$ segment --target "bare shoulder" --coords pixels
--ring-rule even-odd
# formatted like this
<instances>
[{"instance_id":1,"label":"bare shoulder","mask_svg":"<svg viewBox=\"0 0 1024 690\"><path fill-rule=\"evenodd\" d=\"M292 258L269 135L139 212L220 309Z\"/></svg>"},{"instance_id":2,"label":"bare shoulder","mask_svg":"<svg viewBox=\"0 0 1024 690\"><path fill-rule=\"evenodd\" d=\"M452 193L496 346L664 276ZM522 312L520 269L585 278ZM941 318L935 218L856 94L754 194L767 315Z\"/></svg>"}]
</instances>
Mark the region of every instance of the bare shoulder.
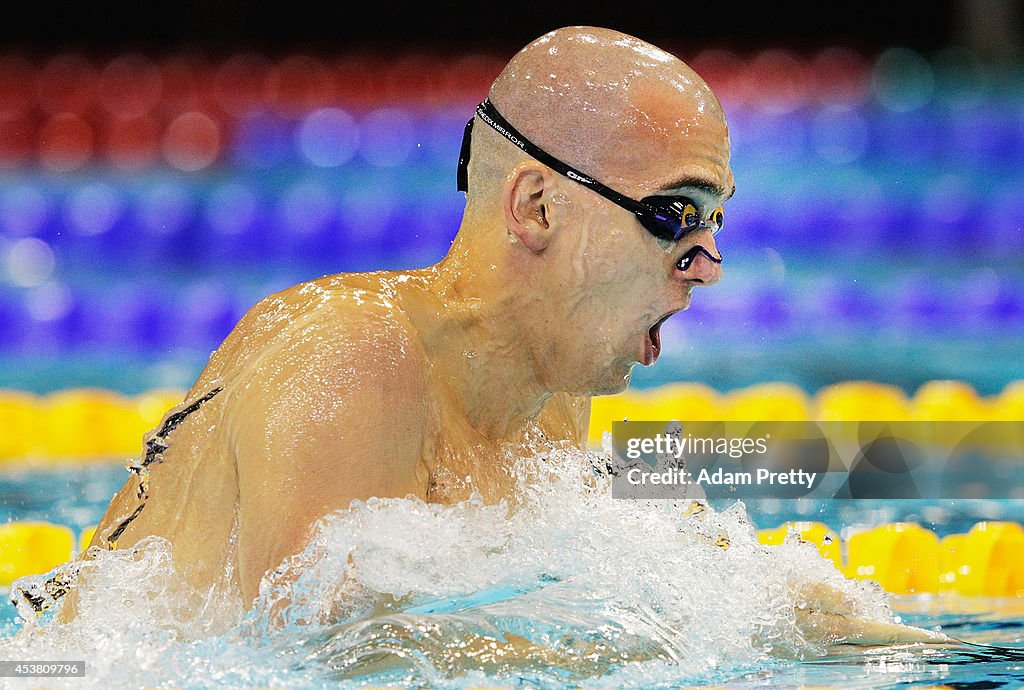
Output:
<instances>
[{"instance_id":1,"label":"bare shoulder","mask_svg":"<svg viewBox=\"0 0 1024 690\"><path fill-rule=\"evenodd\" d=\"M290 325L290 339L316 352L324 351L345 357L349 361L360 361L372 366L364 375L401 373L414 375L422 373L426 358L417 332L398 302L384 295L357 285L334 285L328 290L305 288L312 299Z\"/></svg>"},{"instance_id":2,"label":"bare shoulder","mask_svg":"<svg viewBox=\"0 0 1024 690\"><path fill-rule=\"evenodd\" d=\"M263 339L263 345L237 364L239 371L225 387L229 407L226 418L238 464L240 481L289 481L297 475L325 474L325 481L343 473L347 479L344 491L334 496L339 502L357 488L356 494L409 491L432 423L427 380L428 362L417 332L395 301L357 284L325 287L313 284L298 285L288 297L291 304L299 304L279 330Z\"/></svg>"},{"instance_id":3,"label":"bare shoulder","mask_svg":"<svg viewBox=\"0 0 1024 690\"><path fill-rule=\"evenodd\" d=\"M374 274L350 274L324 278L299 284L262 298L243 316L211 357L192 393L206 392L214 381L224 385L253 368L253 363L281 356L296 356L302 352L327 356L338 354L365 359L377 355L380 364L393 363L413 367L421 349L417 345L419 338L397 301L380 289L380 282L367 279Z\"/></svg>"},{"instance_id":4,"label":"bare shoulder","mask_svg":"<svg viewBox=\"0 0 1024 690\"><path fill-rule=\"evenodd\" d=\"M304 544L315 520L358 499L426 494L426 478L418 470L432 425L426 379L426 358L416 332L398 305L358 287L344 286L331 290L307 289L302 308L294 310L278 336L264 340L264 346L238 365L242 370L225 389L229 404L225 418L237 469L240 513L240 563L244 594L251 599L262 575Z\"/></svg>"},{"instance_id":5,"label":"bare shoulder","mask_svg":"<svg viewBox=\"0 0 1024 690\"><path fill-rule=\"evenodd\" d=\"M248 329L254 332L255 340L236 364L239 393L252 405L259 406L259 401L279 402L283 396L300 397L311 403L317 400L331 400L333 405L354 409L356 402L369 413L385 400L409 404L408 412L416 410L415 402L425 394L427 360L417 332L399 305L393 300L358 283L350 284L335 283L327 287L312 282L302 284L276 296L276 300L258 311ZM275 328L266 328L265 323L274 323ZM247 327L240 323L237 330Z\"/></svg>"}]
</instances>

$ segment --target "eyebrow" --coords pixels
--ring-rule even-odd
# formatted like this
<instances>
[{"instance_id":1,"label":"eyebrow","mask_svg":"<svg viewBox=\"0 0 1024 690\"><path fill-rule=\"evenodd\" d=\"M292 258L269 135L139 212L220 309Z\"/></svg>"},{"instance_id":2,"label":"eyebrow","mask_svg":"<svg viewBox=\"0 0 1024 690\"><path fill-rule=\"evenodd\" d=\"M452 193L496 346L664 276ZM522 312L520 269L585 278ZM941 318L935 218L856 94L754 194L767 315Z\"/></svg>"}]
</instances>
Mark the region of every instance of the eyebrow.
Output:
<instances>
[{"instance_id":1,"label":"eyebrow","mask_svg":"<svg viewBox=\"0 0 1024 690\"><path fill-rule=\"evenodd\" d=\"M725 188L709 180L703 178L687 176L682 178L677 179L661 187L660 190L664 191L682 188L696 189L709 196L720 198L724 197L722 201L727 200L733 196L735 192L735 183L727 195Z\"/></svg>"}]
</instances>

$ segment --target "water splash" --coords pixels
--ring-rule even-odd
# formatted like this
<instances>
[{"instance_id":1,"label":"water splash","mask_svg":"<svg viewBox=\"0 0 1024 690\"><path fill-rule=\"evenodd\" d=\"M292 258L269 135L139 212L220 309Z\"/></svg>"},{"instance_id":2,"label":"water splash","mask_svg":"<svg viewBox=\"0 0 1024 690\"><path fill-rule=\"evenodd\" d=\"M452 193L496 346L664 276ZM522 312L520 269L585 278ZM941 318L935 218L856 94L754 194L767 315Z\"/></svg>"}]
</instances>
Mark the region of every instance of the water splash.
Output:
<instances>
[{"instance_id":1,"label":"water splash","mask_svg":"<svg viewBox=\"0 0 1024 690\"><path fill-rule=\"evenodd\" d=\"M801 582L829 582L852 598L856 614L879 620L893 620L882 593L864 582L847 581L810 545L793 538L777 548L762 546L741 502L725 510L689 510L688 502L613 500L607 480L592 471L606 456L555 446L519 459L514 467L519 489L509 501L487 506L477 496L449 507L414 499L370 499L324 517L306 549L283 563L263 580L255 607L243 614L241 602L226 593L202 594L190 589L172 569L169 543L154 536L125 551L100 552L80 570L77 618L70 623L26 623L12 639L0 640L1 658L84 659L91 663L86 679L62 679L61 686L90 688L169 684L179 687L354 687L368 683L431 687L534 682L549 687L643 687L726 680L749 670L778 666L777 656L822 652L801 638L793 610Z\"/></svg>"}]
</instances>

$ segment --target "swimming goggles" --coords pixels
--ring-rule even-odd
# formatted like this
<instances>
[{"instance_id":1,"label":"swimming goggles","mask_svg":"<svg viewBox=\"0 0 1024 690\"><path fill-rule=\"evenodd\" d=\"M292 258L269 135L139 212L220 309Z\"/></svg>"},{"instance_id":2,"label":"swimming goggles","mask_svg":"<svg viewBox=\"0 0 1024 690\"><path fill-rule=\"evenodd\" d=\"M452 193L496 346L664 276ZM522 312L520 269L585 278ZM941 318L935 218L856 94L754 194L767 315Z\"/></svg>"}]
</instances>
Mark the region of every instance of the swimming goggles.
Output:
<instances>
[{"instance_id":1,"label":"swimming goggles","mask_svg":"<svg viewBox=\"0 0 1024 690\"><path fill-rule=\"evenodd\" d=\"M499 113L488 98L477 106L475 114L499 133L526 153L559 173L599 194L619 206L635 214L642 226L657 238L675 242L687 234L703 229L709 229L714 236L723 228L724 212L721 207L715 210L707 220L701 220L696 203L685 196L656 195L648 196L639 201L621 194L557 159L529 141ZM459 160L457 178L458 191L468 192L468 167L472 127L475 118L470 118L465 128Z\"/></svg>"}]
</instances>

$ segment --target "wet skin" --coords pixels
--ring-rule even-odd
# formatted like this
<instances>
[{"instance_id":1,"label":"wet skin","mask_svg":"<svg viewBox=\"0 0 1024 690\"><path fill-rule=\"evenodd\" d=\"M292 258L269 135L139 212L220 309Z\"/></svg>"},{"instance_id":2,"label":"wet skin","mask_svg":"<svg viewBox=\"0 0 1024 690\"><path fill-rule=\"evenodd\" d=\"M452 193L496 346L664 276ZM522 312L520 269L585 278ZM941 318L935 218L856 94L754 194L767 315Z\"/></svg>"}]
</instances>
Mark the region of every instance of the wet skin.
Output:
<instances>
[{"instance_id":1,"label":"wet skin","mask_svg":"<svg viewBox=\"0 0 1024 690\"><path fill-rule=\"evenodd\" d=\"M684 272L676 264L696 243L719 255L709 229L695 232L672 244L657 240L628 212L523 154L482 127L470 167L470 190L465 218L449 253L438 265L416 271L337 275L299 285L265 299L246 315L210 360L185 402L219 386L224 389L175 429L161 463L151 468L149 502L118 538L118 549L152 533L172 541L175 562L190 584L205 591L228 571L226 589L237 590L248 607L264 574L304 546L316 519L359 498L414 495L429 501L457 502L476 490L489 502L509 496L506 444L521 445L535 423L548 441L584 445L590 396L623 391L637 362L652 363L658 323L688 306L692 287L717 283L722 266L700 255ZM690 195L706 217L733 192L728 132L720 106L706 85L680 61L632 38L599 30L594 43L579 31L569 30L523 49L495 82L489 97L529 126L528 106L551 114L568 96L530 85L542 70L563 84L581 83L579 112L603 114L589 132L606 145L590 147L587 163L620 191L637 199L653 193ZM135 477L115 497L96 534L97 545L139 505ZM540 139L567 125L544 116L531 127ZM594 89L594 55L605 55L607 89ZM550 51L553 41L564 49L556 59Z\"/></svg>"},{"instance_id":2,"label":"wet skin","mask_svg":"<svg viewBox=\"0 0 1024 690\"><path fill-rule=\"evenodd\" d=\"M187 396L188 402L221 385L224 390L197 409L171 434L162 462L150 467L150 496L144 511L120 534L118 549L151 534L163 536L173 544L176 565L192 586L206 589L229 567L245 601L250 602L264 573L304 545L315 520L360 498L413 495L428 501L448 502L466 499L474 487L489 501L498 501L508 490L501 444L522 440L525 424L506 435L486 436L469 424L454 396L446 367L431 367L423 334L436 332L453 306L441 302L430 288L435 271L358 274L322 278L271 296L252 309L226 339ZM589 400L563 395L547 398L535 421L548 438L581 444L585 438ZM92 542L104 547L104 537L138 506L138 479L132 477L114 498ZM476 357L459 356L471 368ZM414 323L430 323L422 333ZM472 487L463 481L471 473Z\"/></svg>"},{"instance_id":3,"label":"wet skin","mask_svg":"<svg viewBox=\"0 0 1024 690\"><path fill-rule=\"evenodd\" d=\"M329 275L270 296L255 306L227 337L186 397L186 404L217 387L224 388L176 428L161 462L151 467L148 505L121 533L116 547L123 550L148 534L171 541L175 565L192 588L233 592L249 608L264 575L304 547L317 520L359 498L416 496L428 501L455 502L477 490L488 503L510 496L507 447L520 448L535 427L547 441L585 446L590 396L620 392L627 386L633 365L652 363L659 322L689 306L693 287L714 285L721 277L721 266L700 254L684 272L678 260L696 244L720 256L709 229L695 232L672 244L657 240L628 212L521 153L477 121L466 215L449 253L438 265L416 271ZM679 60L634 38L606 30L576 27L547 34L517 54L496 81L488 96L502 113L537 144L636 200L651 194L686 194L707 217L733 193L728 131L720 105L705 83ZM138 478L132 477L113 499L92 542L105 549L109 533L138 507ZM842 624L829 619L830 639L841 639ZM820 596L821 611L846 616ZM73 616L73 598L62 615Z\"/></svg>"}]
</instances>

